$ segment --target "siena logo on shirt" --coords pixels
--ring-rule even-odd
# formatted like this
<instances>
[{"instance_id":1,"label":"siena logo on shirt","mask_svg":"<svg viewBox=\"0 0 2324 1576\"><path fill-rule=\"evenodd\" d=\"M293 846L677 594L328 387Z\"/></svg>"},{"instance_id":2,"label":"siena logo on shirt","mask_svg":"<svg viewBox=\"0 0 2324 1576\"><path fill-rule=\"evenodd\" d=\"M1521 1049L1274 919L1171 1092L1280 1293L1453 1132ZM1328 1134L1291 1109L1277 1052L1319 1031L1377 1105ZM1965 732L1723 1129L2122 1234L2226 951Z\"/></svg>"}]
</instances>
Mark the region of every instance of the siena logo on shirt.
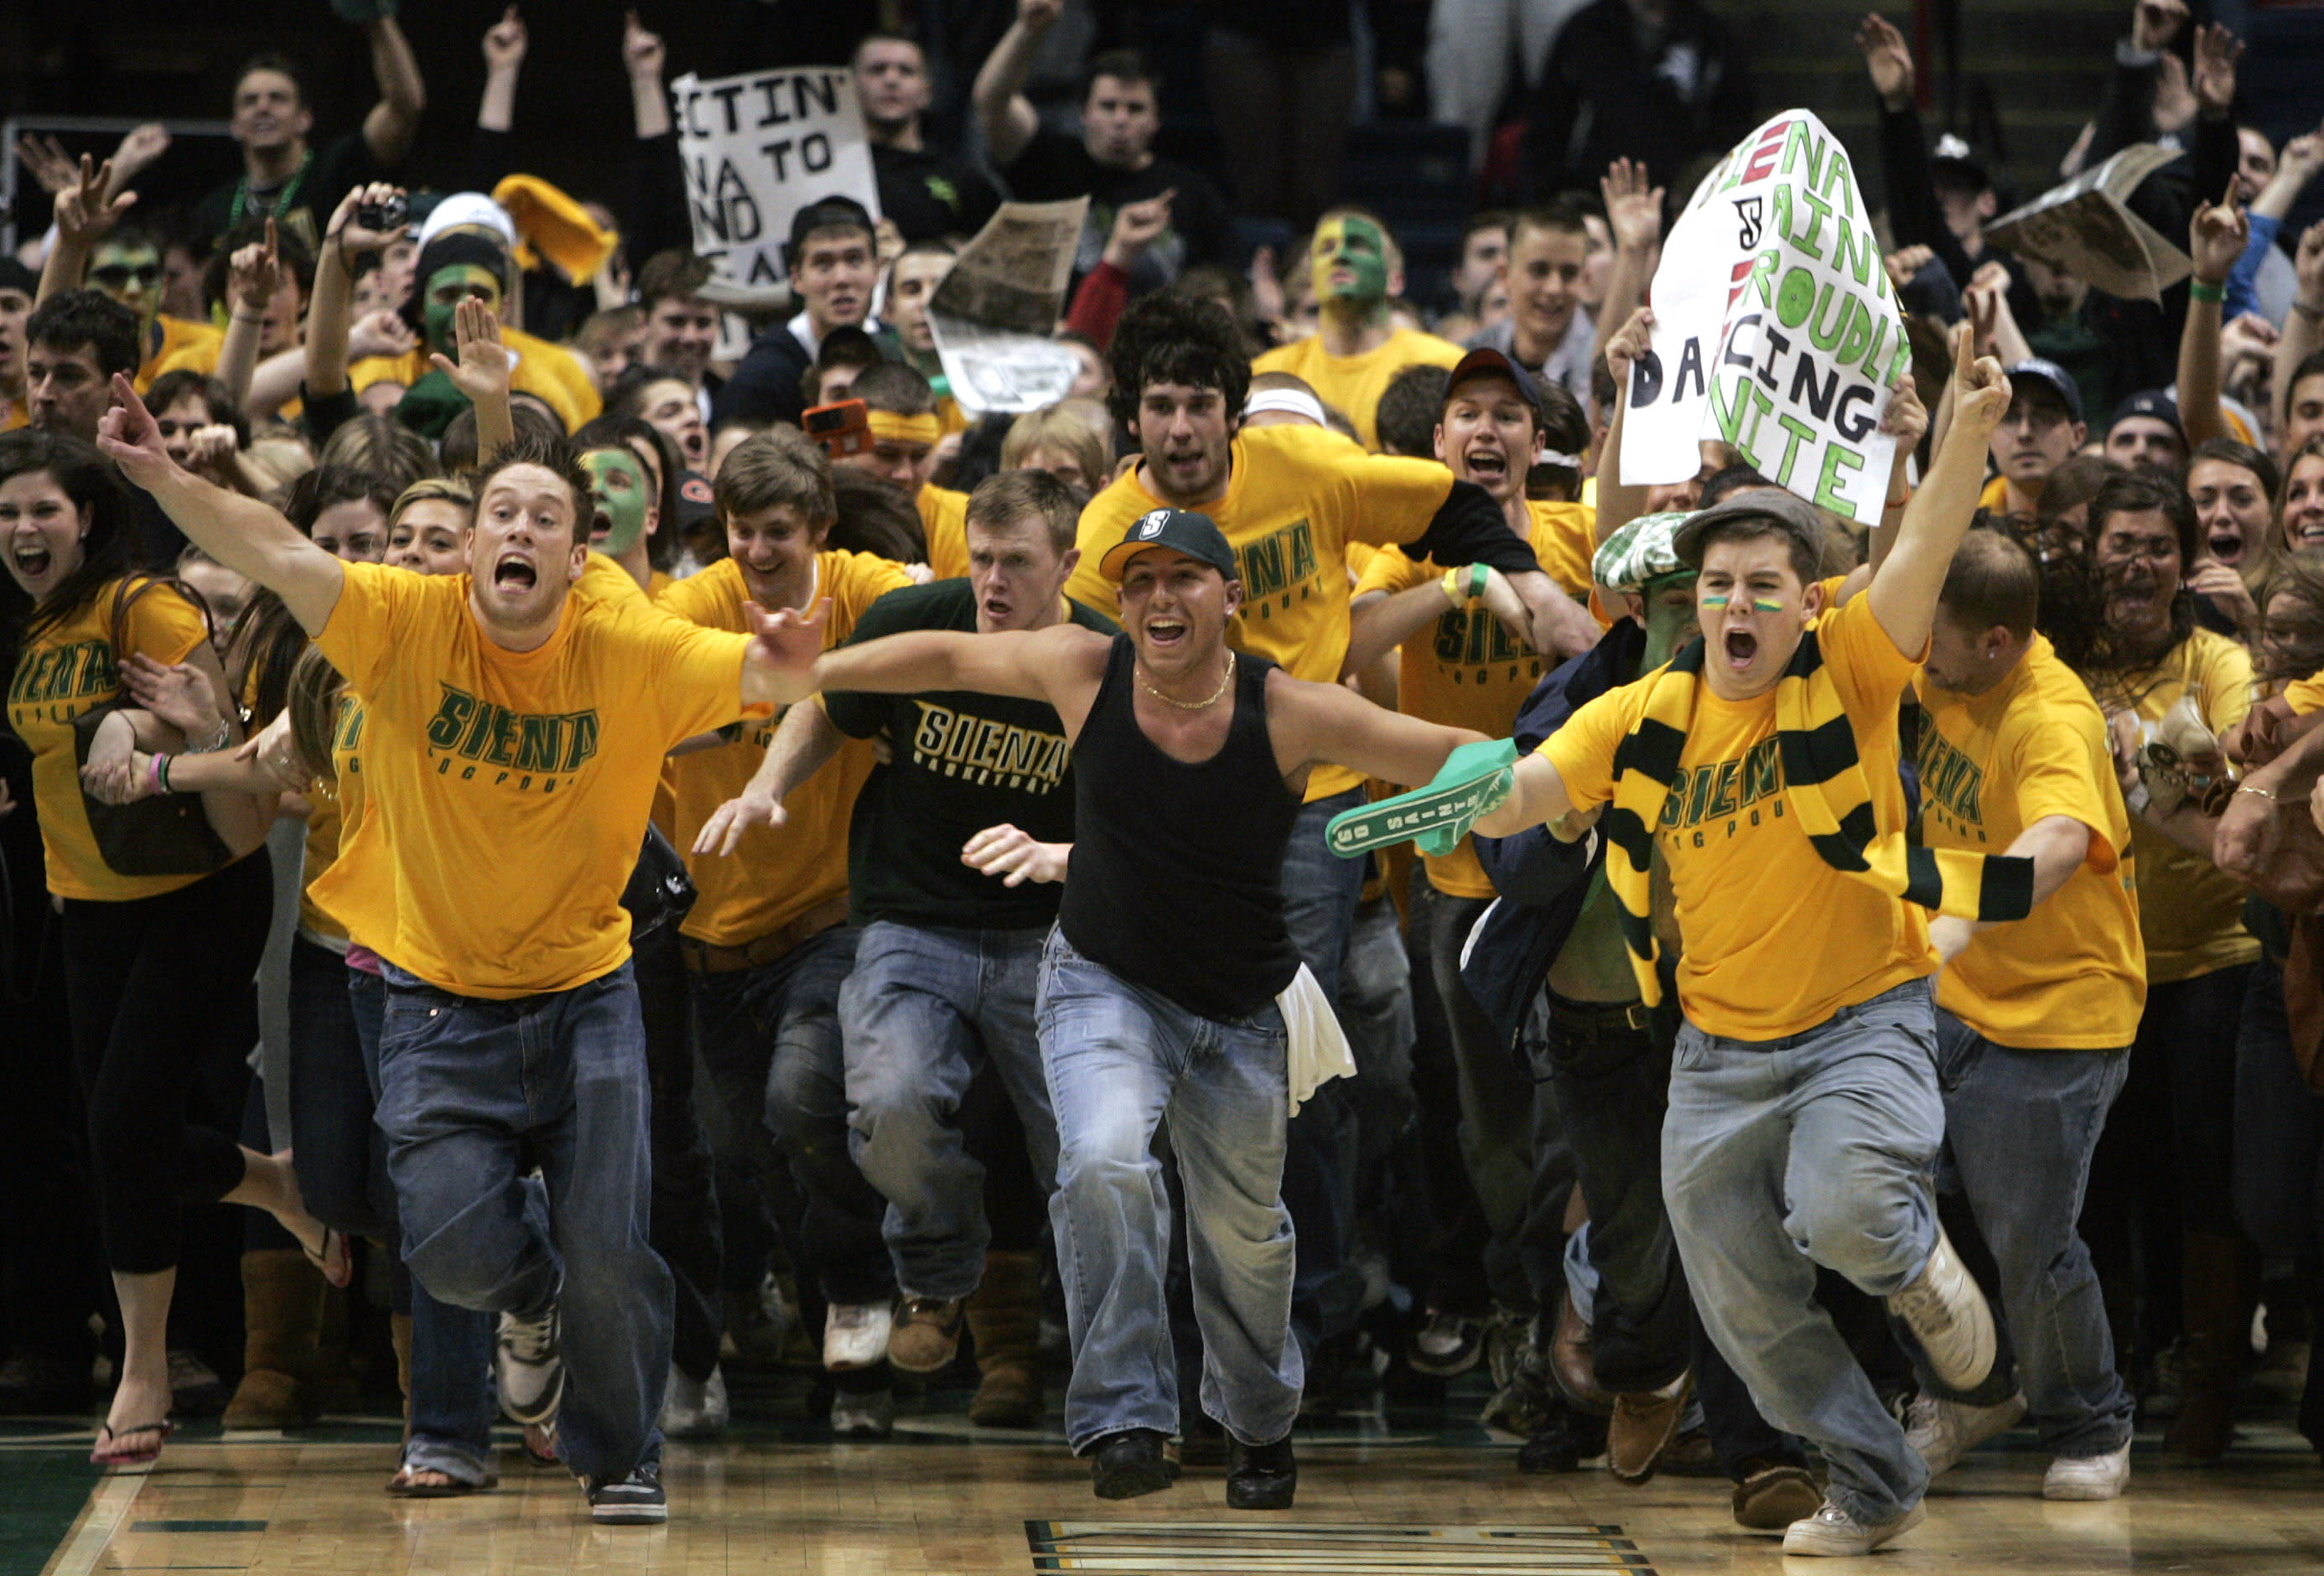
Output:
<instances>
[{"instance_id":1,"label":"siena logo on shirt","mask_svg":"<svg viewBox=\"0 0 2324 1576\"><path fill-rule=\"evenodd\" d=\"M595 709L564 714L524 714L485 700L445 684L438 709L426 728L430 749L482 764L504 768L511 772L545 776L574 772L597 753L601 723ZM439 764L438 771L449 769L449 759ZM540 785L545 791L557 786L551 781Z\"/></svg>"}]
</instances>

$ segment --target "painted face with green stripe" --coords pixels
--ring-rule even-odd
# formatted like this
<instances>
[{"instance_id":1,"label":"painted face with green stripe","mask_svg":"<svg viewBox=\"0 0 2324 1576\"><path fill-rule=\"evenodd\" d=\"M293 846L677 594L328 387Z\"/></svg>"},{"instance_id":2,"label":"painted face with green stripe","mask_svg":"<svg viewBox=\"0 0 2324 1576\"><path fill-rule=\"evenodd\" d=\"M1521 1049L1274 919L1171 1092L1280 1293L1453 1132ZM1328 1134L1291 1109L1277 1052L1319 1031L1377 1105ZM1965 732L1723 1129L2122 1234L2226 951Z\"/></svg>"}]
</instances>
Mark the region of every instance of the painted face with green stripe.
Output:
<instances>
[{"instance_id":1,"label":"painted face with green stripe","mask_svg":"<svg viewBox=\"0 0 2324 1576\"><path fill-rule=\"evenodd\" d=\"M589 450L582 457L582 466L592 480L593 517L590 530L591 547L615 558L629 552L647 531L656 507L650 502L643 466L637 455L623 445Z\"/></svg>"},{"instance_id":2,"label":"painted face with green stripe","mask_svg":"<svg viewBox=\"0 0 2324 1576\"><path fill-rule=\"evenodd\" d=\"M1355 214L1330 217L1318 226L1311 244L1311 280L1317 300L1338 299L1371 302L1385 300L1388 291L1388 263L1385 234L1376 223Z\"/></svg>"},{"instance_id":3,"label":"painted face with green stripe","mask_svg":"<svg viewBox=\"0 0 2324 1576\"><path fill-rule=\"evenodd\" d=\"M502 308L502 287L490 271L475 263L451 263L437 270L425 282L422 309L423 334L429 346L448 357L456 357L455 318L459 301L472 296L481 300L497 315Z\"/></svg>"}]
</instances>

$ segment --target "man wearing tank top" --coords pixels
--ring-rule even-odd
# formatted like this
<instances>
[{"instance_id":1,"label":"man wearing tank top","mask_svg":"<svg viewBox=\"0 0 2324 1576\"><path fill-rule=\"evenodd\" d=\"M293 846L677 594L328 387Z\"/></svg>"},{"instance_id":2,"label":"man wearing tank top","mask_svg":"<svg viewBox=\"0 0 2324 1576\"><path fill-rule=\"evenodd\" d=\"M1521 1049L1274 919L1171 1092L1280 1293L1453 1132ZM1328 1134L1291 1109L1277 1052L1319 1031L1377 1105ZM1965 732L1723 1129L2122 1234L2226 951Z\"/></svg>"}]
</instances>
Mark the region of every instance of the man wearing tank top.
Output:
<instances>
[{"instance_id":1,"label":"man wearing tank top","mask_svg":"<svg viewBox=\"0 0 2324 1576\"><path fill-rule=\"evenodd\" d=\"M1065 1285L1074 1363L1065 1421L1075 1453L1089 1456L1099 1497L1124 1498L1165 1488L1177 1472L1162 1446L1181 1418L1163 1288L1171 1221L1163 1175L1149 1144L1166 1115L1186 1199L1194 1308L1206 1348L1201 1404L1230 1436L1229 1507L1276 1509L1291 1504L1296 1475L1290 1443L1305 1367L1289 1329L1295 1237L1279 1194L1289 1105L1286 1022L1277 998L1294 988L1303 966L1282 911L1282 868L1311 768L1330 763L1401 784L1425 783L1473 733L1385 712L1336 685L1296 680L1268 659L1231 651L1225 632L1245 590L1229 541L1207 515L1166 508L1141 516L1102 557L1101 572L1120 589L1120 636L1067 623L1032 632L912 631L821 653L818 622L787 612L758 622L798 692L967 690L1045 701L1056 708L1073 750L1077 830L1058 921L1042 956L1038 1028L1061 1143L1052 1215Z\"/></svg>"}]
</instances>

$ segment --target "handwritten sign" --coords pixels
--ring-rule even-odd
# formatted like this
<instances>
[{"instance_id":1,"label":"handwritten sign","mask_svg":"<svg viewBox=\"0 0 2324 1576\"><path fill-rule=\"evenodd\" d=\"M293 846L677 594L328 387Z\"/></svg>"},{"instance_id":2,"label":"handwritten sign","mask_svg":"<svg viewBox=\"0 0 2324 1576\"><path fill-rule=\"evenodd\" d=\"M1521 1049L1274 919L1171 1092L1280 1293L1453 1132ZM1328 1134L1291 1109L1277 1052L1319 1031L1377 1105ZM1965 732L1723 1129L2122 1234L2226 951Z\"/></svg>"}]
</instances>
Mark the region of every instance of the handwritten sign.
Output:
<instances>
[{"instance_id":1,"label":"handwritten sign","mask_svg":"<svg viewBox=\"0 0 2324 1576\"><path fill-rule=\"evenodd\" d=\"M1629 484L1682 482L1698 474L1702 440L1722 440L1761 474L1820 506L1871 526L1880 519L1895 441L1879 430L1892 384L1910 363L1903 320L1845 149L1812 112L1794 109L1775 116L1738 144L1702 182L1672 230L1649 294L1655 318L1649 354L1634 364L1626 401L1619 475Z\"/></svg>"},{"instance_id":2,"label":"handwritten sign","mask_svg":"<svg viewBox=\"0 0 2324 1576\"><path fill-rule=\"evenodd\" d=\"M689 74L673 83L673 112L684 168L695 250L728 279L745 287L781 283L788 278L783 249L794 213L818 198L849 197L880 217L875 175L850 69L835 66L786 69L708 80Z\"/></svg>"}]
</instances>

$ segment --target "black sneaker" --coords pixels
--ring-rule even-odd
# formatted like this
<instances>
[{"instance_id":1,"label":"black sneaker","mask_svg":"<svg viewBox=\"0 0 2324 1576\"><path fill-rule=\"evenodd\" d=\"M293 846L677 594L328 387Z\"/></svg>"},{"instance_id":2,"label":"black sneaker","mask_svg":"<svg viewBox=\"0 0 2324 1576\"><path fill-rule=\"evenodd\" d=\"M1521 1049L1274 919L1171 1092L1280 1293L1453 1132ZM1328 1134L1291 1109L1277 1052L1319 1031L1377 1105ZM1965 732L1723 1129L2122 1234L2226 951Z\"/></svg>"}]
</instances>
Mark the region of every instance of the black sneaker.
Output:
<instances>
[{"instance_id":1,"label":"black sneaker","mask_svg":"<svg viewBox=\"0 0 2324 1576\"><path fill-rule=\"evenodd\" d=\"M1268 1445L1250 1446L1230 1436L1226 1499L1230 1509L1282 1509L1291 1507L1296 1486L1297 1475L1291 1438L1287 1436Z\"/></svg>"},{"instance_id":2,"label":"black sneaker","mask_svg":"<svg viewBox=\"0 0 2324 1576\"><path fill-rule=\"evenodd\" d=\"M558 1342L558 1310L554 1303L538 1317L523 1318L507 1312L500 1315L495 1352L495 1379L501 1410L511 1421L522 1424L547 1424L555 1417L561 1397L564 1378Z\"/></svg>"},{"instance_id":3,"label":"black sneaker","mask_svg":"<svg viewBox=\"0 0 2324 1576\"><path fill-rule=\"evenodd\" d=\"M1169 1487L1179 1472L1165 1453L1166 1436L1157 1430L1131 1429L1103 1437L1093 1449L1092 1472L1096 1497L1106 1499L1122 1499L1143 1496Z\"/></svg>"},{"instance_id":4,"label":"black sneaker","mask_svg":"<svg viewBox=\"0 0 2324 1576\"><path fill-rule=\"evenodd\" d=\"M660 1524L668 1520L668 1500L656 1467L641 1465L621 1479L590 1479L586 1480L592 1521L603 1524Z\"/></svg>"}]
</instances>

